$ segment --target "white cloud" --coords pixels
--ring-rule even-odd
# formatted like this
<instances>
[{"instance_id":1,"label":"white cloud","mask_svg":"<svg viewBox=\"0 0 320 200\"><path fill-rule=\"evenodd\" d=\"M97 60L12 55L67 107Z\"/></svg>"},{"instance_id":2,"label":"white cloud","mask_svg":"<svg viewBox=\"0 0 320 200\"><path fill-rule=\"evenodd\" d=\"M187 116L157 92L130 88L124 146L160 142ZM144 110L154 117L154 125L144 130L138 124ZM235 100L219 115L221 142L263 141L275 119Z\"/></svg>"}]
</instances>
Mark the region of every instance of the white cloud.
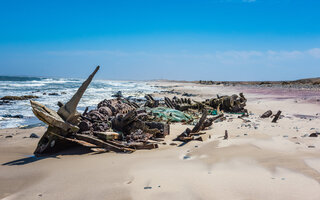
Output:
<instances>
[{"instance_id":1,"label":"white cloud","mask_svg":"<svg viewBox=\"0 0 320 200\"><path fill-rule=\"evenodd\" d=\"M314 48L309 50L308 49L308 53L312 56L316 58L320 58L320 48Z\"/></svg>"}]
</instances>

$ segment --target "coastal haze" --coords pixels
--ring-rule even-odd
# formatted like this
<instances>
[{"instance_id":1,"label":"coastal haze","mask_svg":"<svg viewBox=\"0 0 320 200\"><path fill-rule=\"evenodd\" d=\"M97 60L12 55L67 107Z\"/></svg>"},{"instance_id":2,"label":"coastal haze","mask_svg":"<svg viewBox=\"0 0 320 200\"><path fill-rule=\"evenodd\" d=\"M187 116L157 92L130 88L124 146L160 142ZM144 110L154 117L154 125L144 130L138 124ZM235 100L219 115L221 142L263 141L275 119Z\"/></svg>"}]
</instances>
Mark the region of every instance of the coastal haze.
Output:
<instances>
[{"instance_id":1,"label":"coastal haze","mask_svg":"<svg viewBox=\"0 0 320 200\"><path fill-rule=\"evenodd\" d=\"M171 199L207 199L320 200L320 25L320 2L311 0L190 0L78 1L15 1L0 1L0 199L12 200L19 199L112 199L116 200Z\"/></svg>"}]
</instances>

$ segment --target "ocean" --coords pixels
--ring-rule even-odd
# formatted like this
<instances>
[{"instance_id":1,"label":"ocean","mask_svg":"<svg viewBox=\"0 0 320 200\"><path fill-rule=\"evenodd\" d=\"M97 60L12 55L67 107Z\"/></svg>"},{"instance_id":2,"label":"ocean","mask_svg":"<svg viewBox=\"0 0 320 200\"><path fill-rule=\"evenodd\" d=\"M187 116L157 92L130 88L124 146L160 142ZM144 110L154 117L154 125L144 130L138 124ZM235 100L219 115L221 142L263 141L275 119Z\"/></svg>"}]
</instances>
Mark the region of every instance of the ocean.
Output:
<instances>
[{"instance_id":1,"label":"ocean","mask_svg":"<svg viewBox=\"0 0 320 200\"><path fill-rule=\"evenodd\" d=\"M57 102L60 101L66 103L74 94L85 79L65 78L53 78L31 77L18 77L0 76L0 98L4 96L11 96L34 95L40 97L34 100L54 110L58 110ZM105 99L111 98L112 95L119 91L126 97L130 96L134 98L143 98L146 94L155 92L158 89L144 82L140 81L122 81L100 80L93 80L84 94L78 106L78 111L82 113L88 105L92 109L96 107L99 102ZM0 128L11 128L37 124L41 122L33 115L29 100L24 100L22 101L12 101L12 104L6 104L0 105ZM23 118L12 118L7 116L9 115L13 116L22 114ZM56 93L59 95L47 95L50 93Z\"/></svg>"}]
</instances>

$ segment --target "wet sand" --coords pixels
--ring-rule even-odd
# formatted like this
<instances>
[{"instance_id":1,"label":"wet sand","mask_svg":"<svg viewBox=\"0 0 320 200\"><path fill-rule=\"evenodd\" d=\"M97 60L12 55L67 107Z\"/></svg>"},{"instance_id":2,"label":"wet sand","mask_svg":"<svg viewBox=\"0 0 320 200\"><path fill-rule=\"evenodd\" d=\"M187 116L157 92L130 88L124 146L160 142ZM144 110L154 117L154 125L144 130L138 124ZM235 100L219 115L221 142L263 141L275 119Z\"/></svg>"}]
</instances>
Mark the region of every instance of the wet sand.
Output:
<instances>
[{"instance_id":1,"label":"wet sand","mask_svg":"<svg viewBox=\"0 0 320 200\"><path fill-rule=\"evenodd\" d=\"M0 198L7 199L271 199L320 199L320 137L308 137L310 133L320 132L320 104L309 98L317 98L317 93L311 97L307 95L297 95L293 92L271 92L264 87L257 91L244 87L229 87L195 84L191 83L157 82L151 83L182 94L185 92L198 95L194 99L202 99L214 97L218 94L224 94L229 95L243 91L248 100L247 109L252 113L248 118L251 122L245 123L235 115L227 114L227 120L216 123L208 130L206 130L205 142L193 141L181 147L170 145L174 137L184 131L187 125L177 124L171 125L170 135L165 139L166 144L159 145L159 149L151 150L140 150L132 154L103 153L99 154L91 152L84 148L78 147L66 150L54 156L38 158L31 156L39 139L29 138L31 132L41 136L45 130L44 126L31 129L6 129L0 130ZM275 112L281 109L283 116L277 123L271 123L271 119L259 119L260 114L270 109ZM160 93L155 96L161 97L166 96L171 97L176 94ZM222 139L226 129L229 133L229 140ZM12 138L5 137L12 134Z\"/></svg>"}]
</instances>

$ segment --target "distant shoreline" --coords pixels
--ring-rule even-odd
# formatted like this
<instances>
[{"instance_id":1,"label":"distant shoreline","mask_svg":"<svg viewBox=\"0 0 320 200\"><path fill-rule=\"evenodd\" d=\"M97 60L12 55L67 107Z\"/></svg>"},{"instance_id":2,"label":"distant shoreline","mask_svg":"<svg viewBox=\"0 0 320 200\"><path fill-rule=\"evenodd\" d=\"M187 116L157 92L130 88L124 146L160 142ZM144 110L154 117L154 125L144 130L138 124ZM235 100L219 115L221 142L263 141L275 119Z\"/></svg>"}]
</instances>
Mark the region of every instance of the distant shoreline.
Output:
<instances>
[{"instance_id":1,"label":"distant shoreline","mask_svg":"<svg viewBox=\"0 0 320 200\"><path fill-rule=\"evenodd\" d=\"M275 87L288 88L307 89L311 89L315 88L316 89L320 89L320 78L311 78L307 79L302 79L290 81L217 81L207 80L191 81L187 81L167 80L155 80L158 82L164 82L189 83L193 83L205 85L212 85L233 86L247 86L268 87Z\"/></svg>"}]
</instances>

